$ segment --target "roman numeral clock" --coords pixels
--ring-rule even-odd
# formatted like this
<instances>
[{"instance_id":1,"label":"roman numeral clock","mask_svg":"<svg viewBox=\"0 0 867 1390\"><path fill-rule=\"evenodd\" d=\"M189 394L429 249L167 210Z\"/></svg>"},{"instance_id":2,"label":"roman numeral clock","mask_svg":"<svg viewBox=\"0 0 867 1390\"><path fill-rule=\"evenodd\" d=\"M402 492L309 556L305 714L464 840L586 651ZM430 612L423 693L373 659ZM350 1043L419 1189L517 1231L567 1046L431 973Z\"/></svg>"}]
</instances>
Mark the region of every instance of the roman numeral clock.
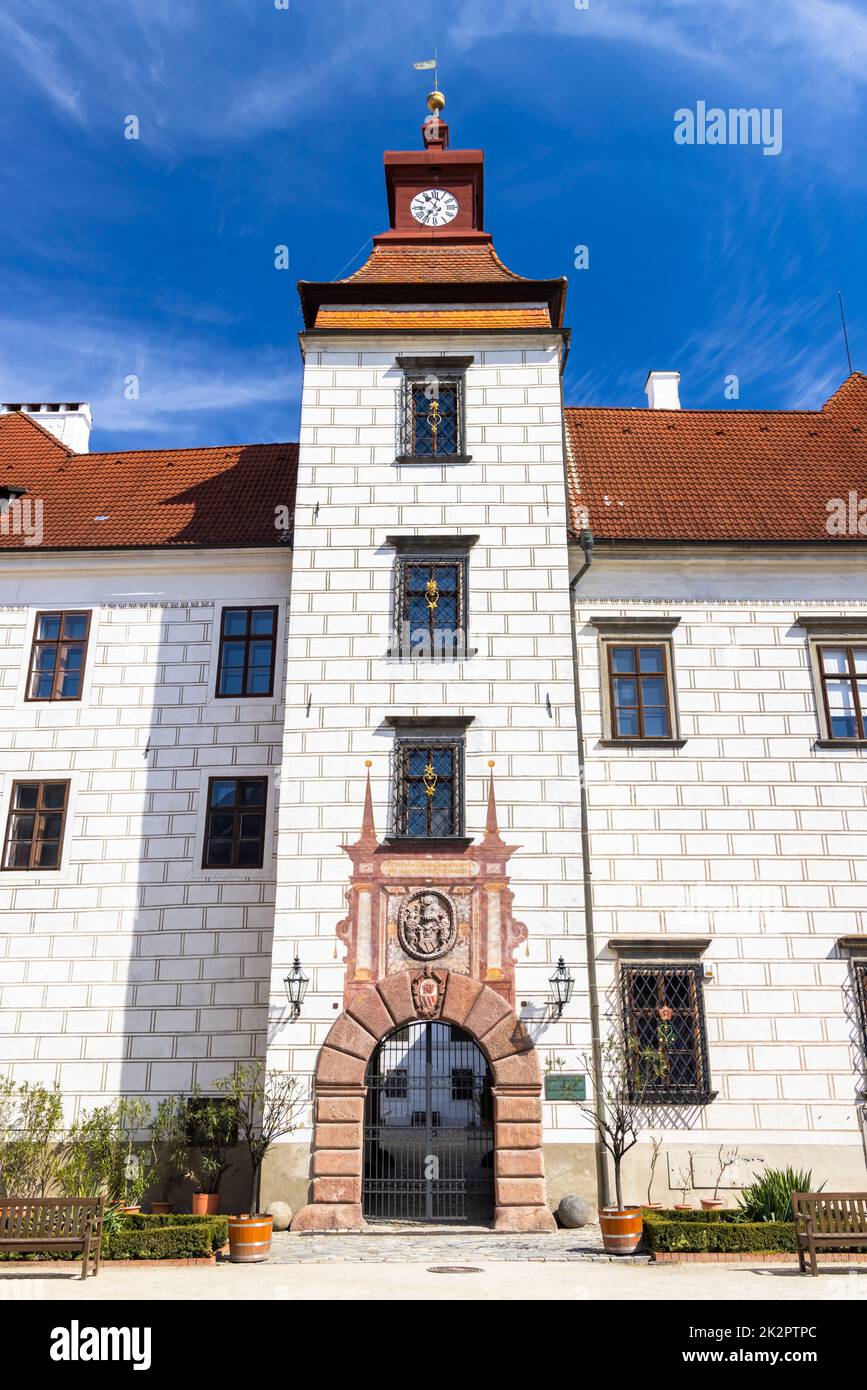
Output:
<instances>
[{"instance_id":1,"label":"roman numeral clock","mask_svg":"<svg viewBox=\"0 0 867 1390\"><path fill-rule=\"evenodd\" d=\"M423 226L441 227L453 221L459 210L458 201L452 193L443 189L428 189L418 193L411 201L410 208L413 218Z\"/></svg>"}]
</instances>

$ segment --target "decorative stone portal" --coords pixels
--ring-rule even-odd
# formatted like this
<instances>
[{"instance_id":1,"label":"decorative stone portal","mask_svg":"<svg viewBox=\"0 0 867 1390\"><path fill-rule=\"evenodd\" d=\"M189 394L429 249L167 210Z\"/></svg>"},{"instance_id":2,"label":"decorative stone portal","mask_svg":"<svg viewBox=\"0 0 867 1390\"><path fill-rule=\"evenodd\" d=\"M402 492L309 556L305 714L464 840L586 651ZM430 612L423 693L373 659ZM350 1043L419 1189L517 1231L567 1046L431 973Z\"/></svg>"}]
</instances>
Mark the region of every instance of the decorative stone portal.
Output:
<instances>
[{"instance_id":1,"label":"decorative stone portal","mask_svg":"<svg viewBox=\"0 0 867 1390\"><path fill-rule=\"evenodd\" d=\"M315 1122L312 1162L312 1201L294 1216L292 1231L365 1229L362 1211L363 1135L367 1064L381 1041L398 1028L422 1019L453 1023L477 1043L490 1065L493 1080L494 1128L494 1229L501 1231L553 1231L556 1223L547 1205L542 1147L541 1072L537 1054L525 1027L501 995L481 982L435 965L401 971L355 992L347 1010L335 1021L319 1053L315 1077Z\"/></svg>"}]
</instances>

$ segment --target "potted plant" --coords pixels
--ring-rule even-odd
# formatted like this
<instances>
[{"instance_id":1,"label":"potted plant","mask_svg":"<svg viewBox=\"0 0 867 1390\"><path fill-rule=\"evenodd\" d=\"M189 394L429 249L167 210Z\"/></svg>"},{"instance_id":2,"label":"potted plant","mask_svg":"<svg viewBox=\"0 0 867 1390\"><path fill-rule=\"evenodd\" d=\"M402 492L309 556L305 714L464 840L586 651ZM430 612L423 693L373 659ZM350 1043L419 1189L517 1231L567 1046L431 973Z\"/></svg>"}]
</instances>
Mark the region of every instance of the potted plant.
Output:
<instances>
[{"instance_id":1,"label":"potted plant","mask_svg":"<svg viewBox=\"0 0 867 1390\"><path fill-rule=\"evenodd\" d=\"M231 1166L231 1151L237 1141L237 1118L224 1099L214 1096L204 1096L198 1091L187 1101L183 1124L183 1139L181 1148L185 1161L185 1176L193 1183L192 1210L194 1214L218 1215L220 1203L219 1185L223 1175Z\"/></svg>"},{"instance_id":2,"label":"potted plant","mask_svg":"<svg viewBox=\"0 0 867 1390\"><path fill-rule=\"evenodd\" d=\"M652 1202L652 1191L656 1168L663 1146L663 1136L658 1137L650 1136L651 1151L649 1181L648 1180L646 1210L663 1210L663 1204Z\"/></svg>"},{"instance_id":3,"label":"potted plant","mask_svg":"<svg viewBox=\"0 0 867 1390\"><path fill-rule=\"evenodd\" d=\"M724 1146L720 1146L717 1156L717 1174L712 1198L700 1198L700 1204L703 1210L716 1210L723 1209L725 1205L724 1201L719 1197L719 1190L724 1176L728 1169L736 1163L739 1157L739 1151L737 1147L726 1152Z\"/></svg>"},{"instance_id":4,"label":"potted plant","mask_svg":"<svg viewBox=\"0 0 867 1390\"><path fill-rule=\"evenodd\" d=\"M682 1202L674 1204L674 1210L693 1210L692 1205L686 1201L686 1193L693 1188L693 1177L692 1154L688 1153L688 1162L673 1173L674 1187L681 1192Z\"/></svg>"},{"instance_id":5,"label":"potted plant","mask_svg":"<svg viewBox=\"0 0 867 1390\"><path fill-rule=\"evenodd\" d=\"M231 1075L215 1083L230 1105L237 1120L238 1139L248 1150L251 1173L249 1213L229 1218L230 1260L234 1262L259 1262L267 1259L270 1253L273 1217L258 1213L263 1161L271 1144L295 1129L304 1103L300 1085L294 1077L278 1072L268 1072L261 1060L238 1067Z\"/></svg>"},{"instance_id":6,"label":"potted plant","mask_svg":"<svg viewBox=\"0 0 867 1390\"><path fill-rule=\"evenodd\" d=\"M592 1121L601 1142L613 1160L616 1206L603 1208L600 1214L600 1224L605 1250L610 1253L628 1254L634 1252L640 1243L643 1227L640 1207L636 1205L624 1206L622 1191L622 1164L624 1156L637 1144L649 1090L655 1081L667 1071L667 1059L662 1051L641 1047L633 1037L623 1043L618 1036L612 1034L602 1047L600 1092L593 1103L577 1102L580 1110ZM585 1065L590 1071L590 1060L585 1058Z\"/></svg>"},{"instance_id":7,"label":"potted plant","mask_svg":"<svg viewBox=\"0 0 867 1390\"><path fill-rule=\"evenodd\" d=\"M0 1080L0 1189L4 1196L44 1197L56 1185L60 1163L59 1146L63 1132L63 1104L61 1091L56 1083L50 1088L40 1084L28 1082L16 1083L10 1076Z\"/></svg>"}]
</instances>

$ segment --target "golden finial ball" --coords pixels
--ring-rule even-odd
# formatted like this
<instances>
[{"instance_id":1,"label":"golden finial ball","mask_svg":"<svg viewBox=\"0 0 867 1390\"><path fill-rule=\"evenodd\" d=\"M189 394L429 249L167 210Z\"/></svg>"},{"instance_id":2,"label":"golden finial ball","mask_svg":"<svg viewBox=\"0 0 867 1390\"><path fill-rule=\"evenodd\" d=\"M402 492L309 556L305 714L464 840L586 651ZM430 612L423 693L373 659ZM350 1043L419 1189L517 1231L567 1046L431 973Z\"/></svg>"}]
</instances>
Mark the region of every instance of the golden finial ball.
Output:
<instances>
[{"instance_id":1,"label":"golden finial ball","mask_svg":"<svg viewBox=\"0 0 867 1390\"><path fill-rule=\"evenodd\" d=\"M489 760L488 763L489 768L493 768L495 765L495 761L493 760Z\"/></svg>"},{"instance_id":2,"label":"golden finial ball","mask_svg":"<svg viewBox=\"0 0 867 1390\"><path fill-rule=\"evenodd\" d=\"M446 103L446 98L442 92L437 89L429 94L427 98L427 105L430 112L434 115L443 110Z\"/></svg>"},{"instance_id":3,"label":"golden finial ball","mask_svg":"<svg viewBox=\"0 0 867 1390\"><path fill-rule=\"evenodd\" d=\"M365 760L365 767L369 769L372 765L372 760Z\"/></svg>"}]
</instances>

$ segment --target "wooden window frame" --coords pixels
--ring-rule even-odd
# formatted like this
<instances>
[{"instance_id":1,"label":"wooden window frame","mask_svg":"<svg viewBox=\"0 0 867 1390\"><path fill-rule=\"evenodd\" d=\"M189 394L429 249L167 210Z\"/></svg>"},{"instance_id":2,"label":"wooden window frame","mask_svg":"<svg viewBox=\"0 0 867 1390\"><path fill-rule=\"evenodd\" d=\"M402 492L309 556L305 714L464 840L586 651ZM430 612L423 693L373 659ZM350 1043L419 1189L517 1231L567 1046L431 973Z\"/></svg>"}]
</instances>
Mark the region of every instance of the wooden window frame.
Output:
<instances>
[{"instance_id":1,"label":"wooden window frame","mask_svg":"<svg viewBox=\"0 0 867 1390\"><path fill-rule=\"evenodd\" d=\"M826 736L829 741L843 745L864 741L867 736L865 732L865 716L857 686L859 679L867 682L867 673L855 674L854 654L855 647L862 647L867 651L867 640L863 639L859 641L850 638L835 641L832 639L817 641L815 645L817 674L820 687L825 719ZM827 688L828 680L842 682L847 680L850 684L857 727L857 733L850 735L838 735L833 732L832 720ZM825 673L823 663L823 651L835 648L846 652L847 670L845 674Z\"/></svg>"},{"instance_id":2,"label":"wooden window frame","mask_svg":"<svg viewBox=\"0 0 867 1390\"><path fill-rule=\"evenodd\" d=\"M395 739L394 790L394 839L431 842L461 839L464 835L464 774L465 740L460 737L427 736L423 734L416 737L404 733ZM407 759L410 752L421 749L433 751L446 748L451 750L453 757L451 783L451 830L447 835L428 833L418 836L409 832L408 786L421 780L407 775ZM426 824L430 826L432 805L427 805Z\"/></svg>"},{"instance_id":3,"label":"wooden window frame","mask_svg":"<svg viewBox=\"0 0 867 1390\"><path fill-rule=\"evenodd\" d=\"M27 703L79 702L83 699L86 666L91 626L92 610L66 609L48 609L36 611L24 697ZM61 646L82 646L82 657L80 673L80 688L77 695L71 696L57 693L60 673L59 655ZM37 648L45 646L55 646L56 656L52 679L52 690L50 695L45 696L31 695L31 689L34 673ZM84 617L86 621L85 638L65 641L62 636L64 620L69 617ZM38 638L40 620L54 617L60 618L60 635L57 640Z\"/></svg>"},{"instance_id":4,"label":"wooden window frame","mask_svg":"<svg viewBox=\"0 0 867 1390\"><path fill-rule=\"evenodd\" d=\"M61 870L68 815L71 783L68 779L51 778L40 779L19 778L12 783L3 845L2 872L53 873ZM38 816L48 814L59 814L61 818L57 862L53 867L34 863L35 852L38 846L45 841L45 837L39 838L35 832L38 824ZM31 814L35 817L34 834L30 839L29 861L27 865L9 864L7 860L12 841L11 833L15 816ZM37 806L31 811L15 807L16 793L21 786L37 786ZM45 786L62 786L64 790L64 799L62 808L44 808L42 804Z\"/></svg>"},{"instance_id":5,"label":"wooden window frame","mask_svg":"<svg viewBox=\"0 0 867 1390\"><path fill-rule=\"evenodd\" d=\"M201 868L210 872L256 872L264 867L267 836L268 780L266 776L236 775L230 774L209 776L207 785L202 857ZM240 815L244 809L237 804L237 785L242 783L255 783L261 785L264 790L261 812L262 816L262 833L260 841L260 853L258 863L242 865L236 862L239 842L238 825ZM234 818L230 862L226 864L212 864L207 860L211 838L211 818L214 813L232 811ZM213 807L211 802L213 783L230 781L236 784L235 800L232 807Z\"/></svg>"},{"instance_id":6,"label":"wooden window frame","mask_svg":"<svg viewBox=\"0 0 867 1390\"><path fill-rule=\"evenodd\" d=\"M238 701L273 698L276 663L279 616L279 606L267 604L227 604L220 610L220 627L215 688L215 698ZM249 669L250 646L253 641L264 640L261 635L251 634L249 630L251 614L255 611L270 612L273 616L273 631L270 637L272 646L268 690L264 692L246 692ZM244 642L244 661L241 669L243 690L239 693L222 693L220 687L223 670L223 659L224 647L227 642ZM247 612L247 629L243 637L227 635L224 630L226 614L240 611Z\"/></svg>"},{"instance_id":7,"label":"wooden window frame","mask_svg":"<svg viewBox=\"0 0 867 1390\"><path fill-rule=\"evenodd\" d=\"M620 983L624 1042L629 1046L631 1041L639 1043L638 1019L654 1011L635 1003L634 990L636 977L640 975L657 975L657 1008L668 1005L664 982L670 977L679 976L688 978L691 1002L692 1028L691 1048L695 1066L696 1082L690 1085L668 1083L662 1078L651 1080L640 1094L633 1092L630 1081L630 1098L651 1105L659 1103L700 1104L713 1100L716 1094L711 1088L703 982L703 966L694 962L661 963L657 961L633 961L620 964ZM684 1015L686 1010L678 1007L674 1012Z\"/></svg>"},{"instance_id":8,"label":"wooden window frame","mask_svg":"<svg viewBox=\"0 0 867 1390\"><path fill-rule=\"evenodd\" d=\"M672 667L670 643L656 638L625 637L605 639L604 650L607 673L611 740L627 742L637 740L648 743L668 743L676 737L672 685ZM624 707L638 712L638 733L623 734L618 731L617 724L618 706L615 697L615 679L622 676L627 677L629 673L614 673L612 661L614 650L622 648L631 649L635 654L634 680L636 684L637 704ZM655 675L661 674L665 696L665 707L668 731L660 735L646 734L644 727L644 707L641 690L641 674ZM661 673L640 673L638 652L643 649L654 649L662 652L663 668Z\"/></svg>"}]
</instances>

